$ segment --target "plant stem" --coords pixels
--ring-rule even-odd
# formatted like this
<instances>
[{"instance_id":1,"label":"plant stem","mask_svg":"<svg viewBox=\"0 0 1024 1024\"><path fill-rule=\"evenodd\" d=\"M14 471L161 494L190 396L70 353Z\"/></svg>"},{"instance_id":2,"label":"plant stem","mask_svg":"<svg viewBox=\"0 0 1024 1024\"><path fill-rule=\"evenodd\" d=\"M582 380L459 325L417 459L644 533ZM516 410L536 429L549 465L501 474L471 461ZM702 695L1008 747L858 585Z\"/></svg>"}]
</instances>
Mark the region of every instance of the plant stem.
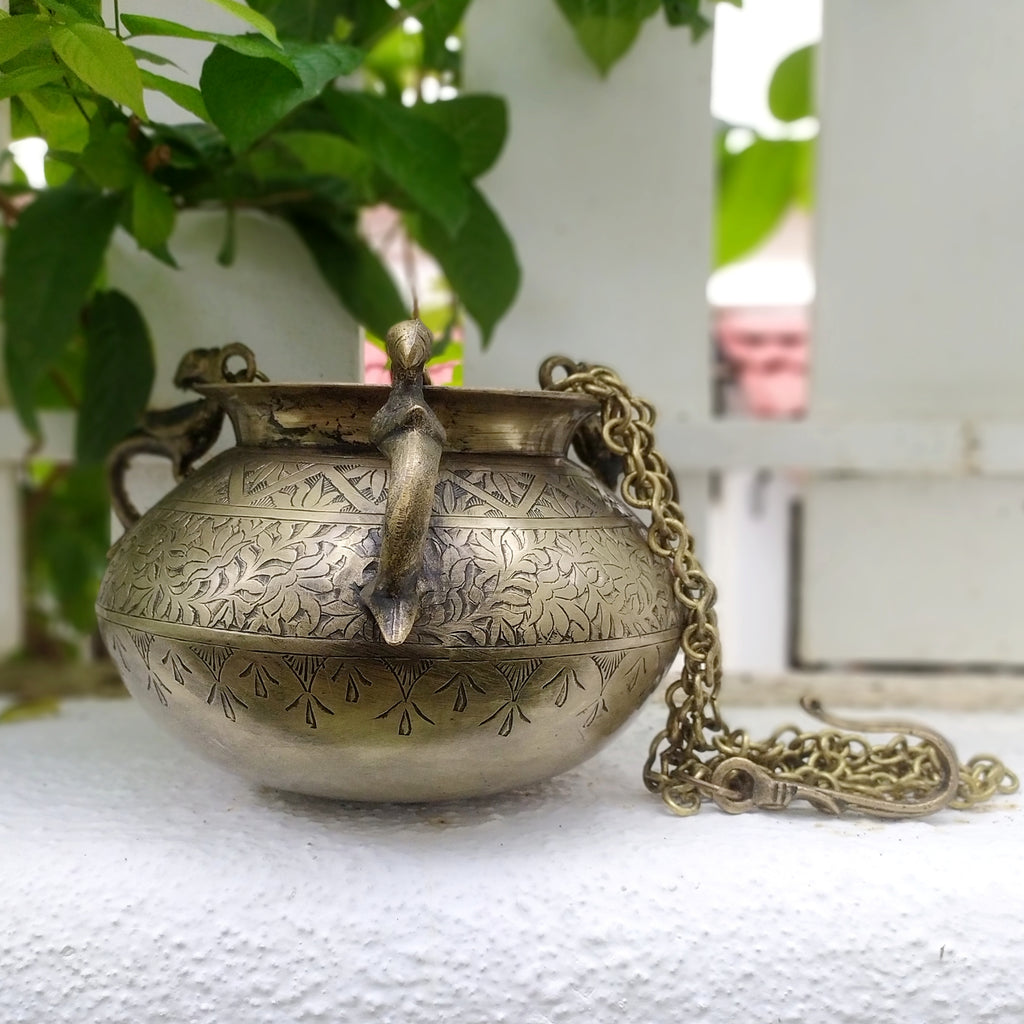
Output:
<instances>
[{"instance_id":1,"label":"plant stem","mask_svg":"<svg viewBox=\"0 0 1024 1024\"><path fill-rule=\"evenodd\" d=\"M62 80L70 95L75 105L81 113L87 124L91 125L91 120L88 114L76 95L66 74L62 76ZM64 68L55 55L51 54L53 61L59 68Z\"/></svg>"},{"instance_id":2,"label":"plant stem","mask_svg":"<svg viewBox=\"0 0 1024 1024\"><path fill-rule=\"evenodd\" d=\"M16 222L20 213L20 208L4 193L0 191L0 210L5 226L13 226Z\"/></svg>"},{"instance_id":3,"label":"plant stem","mask_svg":"<svg viewBox=\"0 0 1024 1024\"><path fill-rule=\"evenodd\" d=\"M120 15L119 10L119 0L113 0L113 4L115 25L115 33L117 38L120 40L121 36Z\"/></svg>"},{"instance_id":4,"label":"plant stem","mask_svg":"<svg viewBox=\"0 0 1024 1024\"><path fill-rule=\"evenodd\" d=\"M262 209L290 203L306 201L314 198L314 193L309 190L295 190L274 193L259 197L235 201L233 205L239 208L249 208Z\"/></svg>"},{"instance_id":5,"label":"plant stem","mask_svg":"<svg viewBox=\"0 0 1024 1024\"><path fill-rule=\"evenodd\" d=\"M72 409L77 409L79 406L79 400L70 383L62 372L55 368L49 369L49 375L52 381Z\"/></svg>"}]
</instances>

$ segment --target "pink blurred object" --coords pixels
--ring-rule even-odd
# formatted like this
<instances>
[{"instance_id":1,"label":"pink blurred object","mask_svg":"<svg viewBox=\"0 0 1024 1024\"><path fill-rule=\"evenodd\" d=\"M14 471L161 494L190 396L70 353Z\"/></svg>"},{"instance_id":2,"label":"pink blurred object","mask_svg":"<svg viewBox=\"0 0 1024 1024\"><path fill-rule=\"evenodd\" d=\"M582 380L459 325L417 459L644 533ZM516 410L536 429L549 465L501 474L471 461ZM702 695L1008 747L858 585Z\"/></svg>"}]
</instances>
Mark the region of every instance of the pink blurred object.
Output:
<instances>
[{"instance_id":1,"label":"pink blurred object","mask_svg":"<svg viewBox=\"0 0 1024 1024\"><path fill-rule=\"evenodd\" d=\"M385 352L367 340L364 344L364 382L368 384L391 385L391 375L387 367L387 357ZM435 385L443 385L452 383L455 367L459 364L455 361L429 365L429 372L431 383Z\"/></svg>"},{"instance_id":2,"label":"pink blurred object","mask_svg":"<svg viewBox=\"0 0 1024 1024\"><path fill-rule=\"evenodd\" d=\"M734 308L722 310L717 316L716 336L720 352L730 368L742 401L743 411L760 418L795 418L804 415L807 405L809 353L809 317L806 307L787 308Z\"/></svg>"}]
</instances>

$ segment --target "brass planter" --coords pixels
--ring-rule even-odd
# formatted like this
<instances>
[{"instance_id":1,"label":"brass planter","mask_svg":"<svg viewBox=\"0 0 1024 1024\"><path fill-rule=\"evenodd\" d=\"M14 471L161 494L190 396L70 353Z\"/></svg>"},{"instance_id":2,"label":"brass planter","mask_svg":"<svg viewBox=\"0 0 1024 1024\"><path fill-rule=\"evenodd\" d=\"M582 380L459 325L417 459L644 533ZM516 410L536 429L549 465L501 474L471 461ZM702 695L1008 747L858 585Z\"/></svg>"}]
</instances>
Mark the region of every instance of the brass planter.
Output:
<instances>
[{"instance_id":1,"label":"brass planter","mask_svg":"<svg viewBox=\"0 0 1024 1024\"><path fill-rule=\"evenodd\" d=\"M650 553L641 525L591 473L565 457L573 435L598 408L590 398L568 394L421 388L421 352L392 337L396 386L270 384L254 380L254 365L232 383L223 358L214 361L226 383L181 377L204 397L192 409L212 420L227 412L238 444L196 470L128 529L113 551L97 604L103 635L130 691L155 718L205 754L267 787L355 800L417 801L476 796L519 787L565 771L592 755L649 695L678 650L683 610L674 599L670 571ZM115 493L123 498L117 477L133 450L173 452L183 474L191 458L161 424L114 455Z\"/></svg>"}]
</instances>

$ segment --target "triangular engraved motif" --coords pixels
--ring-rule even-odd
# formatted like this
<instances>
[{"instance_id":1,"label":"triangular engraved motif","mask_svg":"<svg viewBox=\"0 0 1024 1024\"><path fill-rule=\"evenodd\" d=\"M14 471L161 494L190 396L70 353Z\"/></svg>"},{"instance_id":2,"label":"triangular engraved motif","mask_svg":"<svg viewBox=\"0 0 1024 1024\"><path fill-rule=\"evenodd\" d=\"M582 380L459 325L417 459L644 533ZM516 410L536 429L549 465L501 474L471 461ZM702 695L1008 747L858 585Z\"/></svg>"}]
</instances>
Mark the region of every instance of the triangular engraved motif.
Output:
<instances>
[{"instance_id":1,"label":"triangular engraved motif","mask_svg":"<svg viewBox=\"0 0 1024 1024\"><path fill-rule=\"evenodd\" d=\"M592 659L597 667L601 676L602 682L607 682L625 658L627 651L616 651L608 652L596 655L592 655Z\"/></svg>"},{"instance_id":2,"label":"triangular engraved motif","mask_svg":"<svg viewBox=\"0 0 1024 1024\"><path fill-rule=\"evenodd\" d=\"M223 667L232 654L231 649L225 647L209 645L191 644L189 648L209 670L215 680L219 682Z\"/></svg>"},{"instance_id":3,"label":"triangular engraved motif","mask_svg":"<svg viewBox=\"0 0 1024 1024\"><path fill-rule=\"evenodd\" d=\"M248 705L228 687L216 683L212 686L207 699L207 703L212 705L217 697L219 697L222 710L226 719L233 722L237 721L235 705L248 709Z\"/></svg>"},{"instance_id":4,"label":"triangular engraved motif","mask_svg":"<svg viewBox=\"0 0 1024 1024\"><path fill-rule=\"evenodd\" d=\"M386 665L399 681L404 692L408 692L411 688L432 666L432 661L428 660L408 661L394 661L386 660Z\"/></svg>"},{"instance_id":5,"label":"triangular engraved motif","mask_svg":"<svg viewBox=\"0 0 1024 1024\"><path fill-rule=\"evenodd\" d=\"M287 654L282 658L295 675L305 690L309 690L315 677L323 666L326 659L320 656L299 654Z\"/></svg>"},{"instance_id":6,"label":"triangular engraved motif","mask_svg":"<svg viewBox=\"0 0 1024 1024\"><path fill-rule=\"evenodd\" d=\"M449 679L434 690L435 696L454 687L455 693L453 711L460 713L465 712L469 704L469 693L471 689L479 694L484 694L486 690L475 682L471 675L465 672L455 672Z\"/></svg>"},{"instance_id":7,"label":"triangular engraved motif","mask_svg":"<svg viewBox=\"0 0 1024 1024\"><path fill-rule=\"evenodd\" d=\"M530 677L542 664L542 659L525 659L515 661L499 662L496 667L508 682L514 691L518 691Z\"/></svg>"},{"instance_id":8,"label":"triangular engraved motif","mask_svg":"<svg viewBox=\"0 0 1024 1024\"><path fill-rule=\"evenodd\" d=\"M325 467L323 471L325 480L334 493L330 501L330 507L334 509L357 512L370 510L376 507L376 503L369 500L357 487L354 478L359 467L345 465Z\"/></svg>"},{"instance_id":9,"label":"triangular engraved motif","mask_svg":"<svg viewBox=\"0 0 1024 1024\"><path fill-rule=\"evenodd\" d=\"M130 639L148 666L149 653L152 643L152 635L132 629L127 630Z\"/></svg>"},{"instance_id":10,"label":"triangular engraved motif","mask_svg":"<svg viewBox=\"0 0 1024 1024\"><path fill-rule=\"evenodd\" d=\"M179 685L184 686L186 677L193 677L192 669L188 666L182 658L169 649L159 661L171 670L174 679Z\"/></svg>"},{"instance_id":11,"label":"triangular engraved motif","mask_svg":"<svg viewBox=\"0 0 1024 1024\"><path fill-rule=\"evenodd\" d=\"M562 668L546 683L541 688L545 690L556 685L555 698L555 707L563 707L567 701L571 686L575 685L579 690L586 690L580 682L577 673L572 668Z\"/></svg>"},{"instance_id":12,"label":"triangular engraved motif","mask_svg":"<svg viewBox=\"0 0 1024 1024\"><path fill-rule=\"evenodd\" d=\"M276 463L268 466L246 467L242 476L240 498L252 498L258 495L271 495L304 478L313 464L307 463Z\"/></svg>"},{"instance_id":13,"label":"triangular engraved motif","mask_svg":"<svg viewBox=\"0 0 1024 1024\"><path fill-rule=\"evenodd\" d=\"M111 633L110 650L112 655L119 664L124 672L130 672L129 664L127 660L127 649L119 633Z\"/></svg>"},{"instance_id":14,"label":"triangular engraved motif","mask_svg":"<svg viewBox=\"0 0 1024 1024\"><path fill-rule=\"evenodd\" d=\"M345 701L349 703L358 703L361 696L361 691L360 687L372 687L373 681L369 679L357 668L351 668L348 673ZM336 683L341 673L340 668L337 674L333 677Z\"/></svg>"},{"instance_id":15,"label":"triangular engraved motif","mask_svg":"<svg viewBox=\"0 0 1024 1024\"><path fill-rule=\"evenodd\" d=\"M607 704L602 696L589 705L576 713L580 717L584 717L583 728L589 728L595 722L600 714L609 712Z\"/></svg>"},{"instance_id":16,"label":"triangular engraved motif","mask_svg":"<svg viewBox=\"0 0 1024 1024\"><path fill-rule=\"evenodd\" d=\"M648 664L646 650L639 655L638 660L632 665L627 674L629 681L626 691L631 693L638 683L646 677L648 672Z\"/></svg>"},{"instance_id":17,"label":"triangular engraved motif","mask_svg":"<svg viewBox=\"0 0 1024 1024\"><path fill-rule=\"evenodd\" d=\"M524 504L533 504L535 488L531 487L536 478L533 474L484 474L474 473L453 473L450 479L440 481L444 485L452 486L459 495L455 503L460 509L470 507L472 496L481 499L502 515L522 513Z\"/></svg>"},{"instance_id":18,"label":"triangular engraved motif","mask_svg":"<svg viewBox=\"0 0 1024 1024\"><path fill-rule=\"evenodd\" d=\"M282 682L268 670L266 666L253 660L239 674L239 678L247 678L252 677L254 696L262 698L267 698L269 694L268 683L279 687Z\"/></svg>"},{"instance_id":19,"label":"triangular engraved motif","mask_svg":"<svg viewBox=\"0 0 1024 1024\"><path fill-rule=\"evenodd\" d=\"M332 716L334 712L318 697L308 688L304 688L291 703L285 707L285 711L292 711L302 703L304 710L305 722L312 729L319 728L316 715L318 710Z\"/></svg>"}]
</instances>

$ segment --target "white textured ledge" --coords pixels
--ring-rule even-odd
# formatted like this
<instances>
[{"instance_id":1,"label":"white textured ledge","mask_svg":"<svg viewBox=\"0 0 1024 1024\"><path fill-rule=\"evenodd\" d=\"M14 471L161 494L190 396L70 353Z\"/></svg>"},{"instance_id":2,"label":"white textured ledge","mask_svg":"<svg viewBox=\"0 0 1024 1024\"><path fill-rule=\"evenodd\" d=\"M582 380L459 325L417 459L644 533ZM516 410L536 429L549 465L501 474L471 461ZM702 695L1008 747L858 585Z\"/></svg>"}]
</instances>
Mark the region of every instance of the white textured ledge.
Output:
<instances>
[{"instance_id":1,"label":"white textured ledge","mask_svg":"<svg viewBox=\"0 0 1024 1024\"><path fill-rule=\"evenodd\" d=\"M0 1021L30 1024L370 1022L688 1022L1014 1022L1024 1020L1024 883L1021 878L1024 814L1015 796L983 810L903 823L826 819L811 812L731 818L709 808L693 820L674 819L643 790L638 777L649 735L661 722L657 703L588 766L525 793L461 805L364 808L261 792L180 750L127 701L69 703L61 717L0 727ZM953 737L963 756L986 748L1024 766L1024 715L919 712ZM793 715L774 709L737 709L728 717L761 733Z\"/></svg>"}]
</instances>

